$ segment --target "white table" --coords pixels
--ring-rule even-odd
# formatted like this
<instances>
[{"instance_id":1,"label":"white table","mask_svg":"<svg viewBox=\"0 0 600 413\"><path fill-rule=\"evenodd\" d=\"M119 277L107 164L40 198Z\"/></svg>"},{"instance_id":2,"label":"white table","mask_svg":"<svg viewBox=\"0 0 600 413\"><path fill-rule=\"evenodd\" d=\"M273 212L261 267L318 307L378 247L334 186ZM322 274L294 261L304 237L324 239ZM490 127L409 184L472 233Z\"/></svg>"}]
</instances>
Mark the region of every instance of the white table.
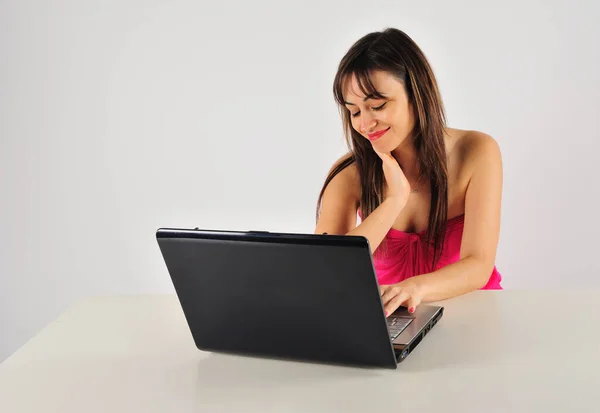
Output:
<instances>
[{"instance_id":1,"label":"white table","mask_svg":"<svg viewBox=\"0 0 600 413\"><path fill-rule=\"evenodd\" d=\"M441 321L397 370L365 369L207 353L196 350L176 296L135 296L92 298L77 303L0 365L0 413L41 412L268 412L501 412L600 411L600 311L600 291L520 291L478 292L443 302L445 314Z\"/></svg>"}]
</instances>

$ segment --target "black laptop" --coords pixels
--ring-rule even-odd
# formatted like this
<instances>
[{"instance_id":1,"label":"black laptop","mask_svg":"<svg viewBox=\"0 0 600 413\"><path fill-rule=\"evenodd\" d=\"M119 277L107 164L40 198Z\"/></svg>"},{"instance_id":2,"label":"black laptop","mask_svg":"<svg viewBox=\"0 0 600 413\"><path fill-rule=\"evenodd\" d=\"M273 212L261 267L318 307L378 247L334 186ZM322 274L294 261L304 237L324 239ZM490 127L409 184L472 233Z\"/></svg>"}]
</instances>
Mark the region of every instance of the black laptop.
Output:
<instances>
[{"instance_id":1,"label":"black laptop","mask_svg":"<svg viewBox=\"0 0 600 413\"><path fill-rule=\"evenodd\" d=\"M333 364L394 368L410 354L442 316L443 306L420 305L412 315L403 306L386 319L367 238L359 236L278 233L262 231L234 231L161 228L156 231L157 241L197 348L204 351Z\"/></svg>"}]
</instances>

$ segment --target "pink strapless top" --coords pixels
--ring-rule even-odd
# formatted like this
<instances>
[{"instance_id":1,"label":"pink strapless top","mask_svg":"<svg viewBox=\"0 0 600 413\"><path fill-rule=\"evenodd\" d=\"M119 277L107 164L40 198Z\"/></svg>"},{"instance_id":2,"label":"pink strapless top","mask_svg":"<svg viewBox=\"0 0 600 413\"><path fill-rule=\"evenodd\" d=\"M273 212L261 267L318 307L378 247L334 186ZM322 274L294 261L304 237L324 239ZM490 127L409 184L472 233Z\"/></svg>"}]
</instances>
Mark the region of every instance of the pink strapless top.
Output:
<instances>
[{"instance_id":1,"label":"pink strapless top","mask_svg":"<svg viewBox=\"0 0 600 413\"><path fill-rule=\"evenodd\" d=\"M392 228L385 237L387 251L385 257L377 251L373 258L376 272L380 284L394 284L410 277L430 272L425 258L429 255L427 251L426 232L412 233L403 232ZM436 266L436 270L459 260L464 223L464 214L448 220L443 252ZM502 289L500 283L502 278L495 265L488 281L482 289ZM433 253L432 246L429 253Z\"/></svg>"}]
</instances>

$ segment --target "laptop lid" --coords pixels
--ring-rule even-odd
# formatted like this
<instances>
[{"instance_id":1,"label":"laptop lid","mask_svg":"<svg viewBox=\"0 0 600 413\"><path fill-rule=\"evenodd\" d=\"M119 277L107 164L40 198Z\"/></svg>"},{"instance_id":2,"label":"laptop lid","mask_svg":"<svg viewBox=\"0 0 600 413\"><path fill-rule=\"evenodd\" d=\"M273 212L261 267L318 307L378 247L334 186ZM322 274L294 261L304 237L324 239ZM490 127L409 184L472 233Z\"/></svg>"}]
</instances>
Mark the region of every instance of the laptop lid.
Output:
<instances>
[{"instance_id":1,"label":"laptop lid","mask_svg":"<svg viewBox=\"0 0 600 413\"><path fill-rule=\"evenodd\" d=\"M359 236L271 233L259 231L246 232L161 228L156 231L157 241L196 345L200 350L339 364L361 365L396 368L397 362L390 339L367 239Z\"/></svg>"}]
</instances>

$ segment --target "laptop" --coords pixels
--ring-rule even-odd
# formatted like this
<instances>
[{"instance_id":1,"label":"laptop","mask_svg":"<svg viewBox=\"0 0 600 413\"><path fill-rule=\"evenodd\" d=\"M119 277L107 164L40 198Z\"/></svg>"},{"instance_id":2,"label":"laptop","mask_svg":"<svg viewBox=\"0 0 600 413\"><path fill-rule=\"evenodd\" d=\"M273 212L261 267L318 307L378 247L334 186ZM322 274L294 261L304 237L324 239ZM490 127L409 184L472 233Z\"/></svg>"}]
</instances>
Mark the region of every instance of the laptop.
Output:
<instances>
[{"instance_id":1,"label":"laptop","mask_svg":"<svg viewBox=\"0 0 600 413\"><path fill-rule=\"evenodd\" d=\"M361 236L280 233L263 231L234 231L199 229L158 228L156 239L195 344L202 351L330 364L394 369L412 353L443 315L443 306L420 305L412 315L403 306L386 318L381 298L368 240Z\"/></svg>"}]
</instances>

